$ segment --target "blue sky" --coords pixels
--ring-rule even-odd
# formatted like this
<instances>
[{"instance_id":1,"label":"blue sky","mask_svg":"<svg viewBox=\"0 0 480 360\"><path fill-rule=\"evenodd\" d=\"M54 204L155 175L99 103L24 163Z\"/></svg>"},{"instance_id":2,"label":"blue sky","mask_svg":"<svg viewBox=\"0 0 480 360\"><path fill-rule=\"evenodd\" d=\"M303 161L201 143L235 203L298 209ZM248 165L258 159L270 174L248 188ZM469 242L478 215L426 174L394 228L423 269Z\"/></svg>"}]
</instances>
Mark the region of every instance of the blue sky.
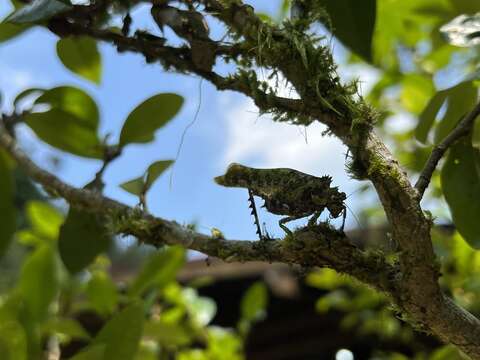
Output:
<instances>
[{"instance_id":1,"label":"blue sky","mask_svg":"<svg viewBox=\"0 0 480 360\"><path fill-rule=\"evenodd\" d=\"M157 132L155 141L147 145L129 145L121 158L112 163L106 173L106 195L133 206L137 199L117 186L123 182L141 175L151 162L162 159L174 159L182 132L193 119L199 100L199 87L203 88L199 117L188 132L179 158L174 168L172 187L168 186L170 173L165 174L149 192L148 201L150 210L154 215L184 223L196 222L201 232L209 233L211 227L220 228L229 239L256 239L255 230L248 208L246 190L221 188L212 181L213 177L222 174L231 161L258 167L290 167L314 175L333 175L333 183L349 195L361 184L348 178L344 170L344 148L334 138L321 136L322 126L316 123L307 129L272 122L268 116L259 117L253 104L244 96L230 92L218 92L207 82L194 77L166 73L157 65L147 65L140 55L119 53L111 46L100 43L103 65L102 81L99 87L81 79L64 68L54 53L57 37L42 29L36 28L14 40L0 45L0 91L3 96L3 109L9 109L15 94L28 87L52 87L62 85L75 85L85 90L96 100L101 112L101 135L109 133L117 140L121 125L130 111L147 97L162 92L175 92L185 97L185 103L181 111L173 121ZM34 135L26 128L21 129L22 144L38 164L55 171L64 181L80 187L90 180L101 165L99 161L84 159L60 152L36 140ZM340 66L340 72L347 78L360 77L366 89L375 77L375 73L362 67L347 68ZM272 235L282 235L276 223L278 217L260 211L260 216ZM273 13L278 7L279 1L251 1L258 10ZM359 209L365 200L357 193L348 198L349 207ZM9 0L0 0L0 17L6 15L10 8ZM345 54L340 45L333 43L336 59L343 59ZM60 168L54 169L50 160L52 153L61 159ZM357 226L351 213L347 220L347 227ZM149 9L140 9L137 15L142 21L148 17L141 14ZM145 20L145 27L151 30L154 25ZM219 27L212 29L220 33Z\"/></svg>"}]
</instances>

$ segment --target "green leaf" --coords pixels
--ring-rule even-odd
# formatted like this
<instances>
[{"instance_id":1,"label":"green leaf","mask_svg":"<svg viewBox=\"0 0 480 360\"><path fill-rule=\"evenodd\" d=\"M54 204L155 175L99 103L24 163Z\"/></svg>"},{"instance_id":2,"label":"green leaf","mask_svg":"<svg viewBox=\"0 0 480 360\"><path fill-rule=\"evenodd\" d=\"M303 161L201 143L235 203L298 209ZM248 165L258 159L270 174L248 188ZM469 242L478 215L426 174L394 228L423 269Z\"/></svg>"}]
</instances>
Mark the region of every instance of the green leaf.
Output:
<instances>
[{"instance_id":1,"label":"green leaf","mask_svg":"<svg viewBox=\"0 0 480 360\"><path fill-rule=\"evenodd\" d=\"M49 111L38 113L32 113L25 115L25 121L42 140L55 147L79 156L103 159L103 145L98 138L97 133L99 122L99 112L95 101L86 93L80 89L72 87L63 86L54 88L44 92L41 96L36 99L35 105L47 105L51 108Z\"/></svg>"},{"instance_id":2,"label":"green leaf","mask_svg":"<svg viewBox=\"0 0 480 360\"><path fill-rule=\"evenodd\" d=\"M0 350L2 360L27 360L27 335L25 330L18 318L19 303L21 302L18 295L18 292L13 291L7 294L4 294L0 308Z\"/></svg>"},{"instance_id":3,"label":"green leaf","mask_svg":"<svg viewBox=\"0 0 480 360\"><path fill-rule=\"evenodd\" d=\"M26 207L26 214L33 232L36 235L41 238L57 241L60 227L64 220L64 217L54 207L47 203L39 201L30 201Z\"/></svg>"},{"instance_id":4,"label":"green leaf","mask_svg":"<svg viewBox=\"0 0 480 360\"><path fill-rule=\"evenodd\" d=\"M41 94L45 92L45 89L37 88L29 88L19 93L15 98L13 103L15 108L16 108L19 102L25 98L33 94L37 93Z\"/></svg>"},{"instance_id":5,"label":"green leaf","mask_svg":"<svg viewBox=\"0 0 480 360\"><path fill-rule=\"evenodd\" d=\"M430 100L420 115L418 124L415 130L415 135L416 139L425 144L427 141L428 134L435 121L437 115L440 109L444 103L448 95L448 91L443 90L436 93Z\"/></svg>"},{"instance_id":6,"label":"green leaf","mask_svg":"<svg viewBox=\"0 0 480 360\"><path fill-rule=\"evenodd\" d=\"M127 360L133 360L138 348L143 329L144 316L143 303L136 303L128 306L114 316L101 330L95 339L94 344L106 344L104 359Z\"/></svg>"},{"instance_id":7,"label":"green leaf","mask_svg":"<svg viewBox=\"0 0 480 360\"><path fill-rule=\"evenodd\" d=\"M454 223L458 231L467 242L474 248L480 248L480 223L478 220L478 214L480 214L480 181L480 152L465 140L456 144L451 148L447 159L441 171L441 184L444 195L450 209Z\"/></svg>"},{"instance_id":8,"label":"green leaf","mask_svg":"<svg viewBox=\"0 0 480 360\"><path fill-rule=\"evenodd\" d=\"M64 264L70 273L76 273L84 269L93 262L98 255L108 250L111 244L111 237L103 224L104 220L98 215L83 211L71 208L65 221L60 230L60 235L58 244L60 256Z\"/></svg>"},{"instance_id":9,"label":"green leaf","mask_svg":"<svg viewBox=\"0 0 480 360\"><path fill-rule=\"evenodd\" d=\"M6 153L2 150L0 150L0 217L1 221L0 230L0 257L2 257L10 246L13 235L16 230L17 219L15 203L14 204L15 188L13 170L10 160Z\"/></svg>"},{"instance_id":10,"label":"green leaf","mask_svg":"<svg viewBox=\"0 0 480 360\"><path fill-rule=\"evenodd\" d=\"M148 191L155 181L169 166L173 164L174 160L161 160L153 163L149 166L146 172L143 176L133 179L120 185L126 191L138 196L144 195Z\"/></svg>"},{"instance_id":11,"label":"green leaf","mask_svg":"<svg viewBox=\"0 0 480 360\"><path fill-rule=\"evenodd\" d=\"M56 296L59 288L59 268L57 259L51 246L47 245L42 245L29 256L25 262L22 269L19 283L19 287L29 313L36 321L43 321L48 313L49 306Z\"/></svg>"},{"instance_id":12,"label":"green leaf","mask_svg":"<svg viewBox=\"0 0 480 360\"><path fill-rule=\"evenodd\" d=\"M130 113L125 122L121 131L120 140L120 145L124 146L131 143L145 143L154 140L154 132L158 129L162 127L178 113L183 103L183 97L172 93L163 93L151 97L140 104Z\"/></svg>"},{"instance_id":13,"label":"green leaf","mask_svg":"<svg viewBox=\"0 0 480 360\"><path fill-rule=\"evenodd\" d=\"M197 290L190 288L184 288L182 292L183 300L192 320L199 326L204 326L208 325L215 315L217 310L216 303L212 299L205 297L198 296Z\"/></svg>"},{"instance_id":14,"label":"green leaf","mask_svg":"<svg viewBox=\"0 0 480 360\"><path fill-rule=\"evenodd\" d=\"M160 160L162 161L157 161L153 163L148 167L147 171L146 184L145 182L147 192L156 180L167 168L171 166L174 162L173 160Z\"/></svg>"},{"instance_id":15,"label":"green leaf","mask_svg":"<svg viewBox=\"0 0 480 360\"><path fill-rule=\"evenodd\" d=\"M59 109L74 115L81 121L81 125L87 129L91 130L96 133L99 125L99 111L96 102L84 91L76 87L64 86L59 86L45 91L35 102L36 105L43 104L55 109Z\"/></svg>"},{"instance_id":16,"label":"green leaf","mask_svg":"<svg viewBox=\"0 0 480 360\"><path fill-rule=\"evenodd\" d=\"M52 109L42 113L31 113L24 115L25 122L35 133L42 140L52 146L75 155L90 158L103 159L103 146L97 137L97 133L85 126L84 121L73 114L59 109Z\"/></svg>"},{"instance_id":17,"label":"green leaf","mask_svg":"<svg viewBox=\"0 0 480 360\"><path fill-rule=\"evenodd\" d=\"M14 24L5 22L1 22L3 23L0 23L0 43L5 42L14 38L20 35L31 27L31 25L27 24Z\"/></svg>"},{"instance_id":18,"label":"green leaf","mask_svg":"<svg viewBox=\"0 0 480 360\"><path fill-rule=\"evenodd\" d=\"M440 28L440 31L449 43L455 46L466 47L472 47L480 44L480 34L479 30L480 24L480 14L471 15L471 16L463 14L455 18ZM478 12L478 4L475 4L476 8Z\"/></svg>"},{"instance_id":19,"label":"green leaf","mask_svg":"<svg viewBox=\"0 0 480 360\"><path fill-rule=\"evenodd\" d=\"M102 271L95 271L92 276L87 285L86 292L88 298L91 304L96 311L101 314L109 314L113 313L117 306L118 300L118 293L117 288L106 272Z\"/></svg>"},{"instance_id":20,"label":"green leaf","mask_svg":"<svg viewBox=\"0 0 480 360\"><path fill-rule=\"evenodd\" d=\"M13 12L6 20L12 23L31 23L46 20L56 15L66 11L72 8L72 6L68 5L64 2L56 0L34 0L34 1Z\"/></svg>"},{"instance_id":21,"label":"green leaf","mask_svg":"<svg viewBox=\"0 0 480 360\"><path fill-rule=\"evenodd\" d=\"M176 246L171 246L164 250L160 250L152 255L150 257L147 261L139 274L135 279L131 285L129 291L129 296L139 296L148 288L155 287L162 288L170 282L174 280L178 271L181 269L185 261L185 251L182 247Z\"/></svg>"},{"instance_id":22,"label":"green leaf","mask_svg":"<svg viewBox=\"0 0 480 360\"><path fill-rule=\"evenodd\" d=\"M465 81L449 89L447 103L447 109L445 114L436 127L434 140L437 144L445 138L453 129L465 114L469 112L475 105L478 91L471 81Z\"/></svg>"},{"instance_id":23,"label":"green leaf","mask_svg":"<svg viewBox=\"0 0 480 360\"><path fill-rule=\"evenodd\" d=\"M330 17L333 28L333 34L345 45L358 55L370 62L373 60L372 51L372 40L376 19L376 0L365 0L361 1L355 0L321 0L320 2L325 8Z\"/></svg>"},{"instance_id":24,"label":"green leaf","mask_svg":"<svg viewBox=\"0 0 480 360\"><path fill-rule=\"evenodd\" d=\"M27 343L25 331L19 322L12 318L7 319L1 319L0 324L0 349L2 356L2 360L27 360Z\"/></svg>"},{"instance_id":25,"label":"green leaf","mask_svg":"<svg viewBox=\"0 0 480 360\"><path fill-rule=\"evenodd\" d=\"M421 113L425 107L428 102L430 97L435 91L434 85L432 79L428 77L413 73L404 76L402 80L402 87L401 100L404 107L410 112L417 114Z\"/></svg>"},{"instance_id":26,"label":"green leaf","mask_svg":"<svg viewBox=\"0 0 480 360\"><path fill-rule=\"evenodd\" d=\"M280 18L284 18L288 15L288 11L291 5L291 1L289 0L282 0L282 2L280 8Z\"/></svg>"},{"instance_id":27,"label":"green leaf","mask_svg":"<svg viewBox=\"0 0 480 360\"><path fill-rule=\"evenodd\" d=\"M267 288L263 282L259 281L250 286L250 288L246 292L243 297L241 301L241 315L243 320L251 321L255 321L264 318L268 300L268 292Z\"/></svg>"},{"instance_id":28,"label":"green leaf","mask_svg":"<svg viewBox=\"0 0 480 360\"><path fill-rule=\"evenodd\" d=\"M92 82L99 84L101 77L101 58L98 50L96 41L88 37L70 37L68 38L63 38L58 41L56 47L58 56L66 68Z\"/></svg>"},{"instance_id":29,"label":"green leaf","mask_svg":"<svg viewBox=\"0 0 480 360\"><path fill-rule=\"evenodd\" d=\"M145 185L144 180L144 176L143 176L136 178L121 184L120 187L126 191L132 194L140 197L144 192Z\"/></svg>"},{"instance_id":30,"label":"green leaf","mask_svg":"<svg viewBox=\"0 0 480 360\"><path fill-rule=\"evenodd\" d=\"M47 335L60 334L68 336L69 338L82 339L90 340L90 336L87 332L77 320L70 318L52 318L47 321L42 327L42 333Z\"/></svg>"},{"instance_id":31,"label":"green leaf","mask_svg":"<svg viewBox=\"0 0 480 360\"><path fill-rule=\"evenodd\" d=\"M184 346L189 345L192 341L192 332L180 324L172 323L160 320L161 321L151 321L146 323L144 330L144 335L148 337L153 339L161 345L169 347L174 346Z\"/></svg>"},{"instance_id":32,"label":"green leaf","mask_svg":"<svg viewBox=\"0 0 480 360\"><path fill-rule=\"evenodd\" d=\"M103 344L96 344L98 345L93 345L89 346L80 352L70 359L71 360L106 360L104 356L106 346Z\"/></svg>"}]
</instances>

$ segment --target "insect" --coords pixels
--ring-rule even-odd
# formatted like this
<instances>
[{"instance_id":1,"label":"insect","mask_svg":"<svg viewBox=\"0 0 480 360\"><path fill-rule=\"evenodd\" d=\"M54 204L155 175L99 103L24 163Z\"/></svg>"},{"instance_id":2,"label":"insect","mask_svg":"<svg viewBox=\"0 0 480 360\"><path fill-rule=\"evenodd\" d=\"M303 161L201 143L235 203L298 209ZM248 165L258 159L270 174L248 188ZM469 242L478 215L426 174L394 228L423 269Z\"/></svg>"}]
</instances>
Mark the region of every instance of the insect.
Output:
<instances>
[{"instance_id":1,"label":"insect","mask_svg":"<svg viewBox=\"0 0 480 360\"><path fill-rule=\"evenodd\" d=\"M233 162L223 176L219 176L214 179L217 184L230 187L248 188L252 212L260 239L262 238L258 217L253 200L254 195L262 198L265 202L264 206L270 213L287 216L279 220L279 226L288 234L292 233L285 224L291 221L312 215L307 225L314 226L322 212L327 208L331 218L337 218L342 215L343 219L341 230L343 230L346 214L346 208L344 203L346 196L344 192L340 192L337 187L330 186L332 180L330 176L317 177L300 172L296 170L285 168L263 169L250 168Z\"/></svg>"}]
</instances>

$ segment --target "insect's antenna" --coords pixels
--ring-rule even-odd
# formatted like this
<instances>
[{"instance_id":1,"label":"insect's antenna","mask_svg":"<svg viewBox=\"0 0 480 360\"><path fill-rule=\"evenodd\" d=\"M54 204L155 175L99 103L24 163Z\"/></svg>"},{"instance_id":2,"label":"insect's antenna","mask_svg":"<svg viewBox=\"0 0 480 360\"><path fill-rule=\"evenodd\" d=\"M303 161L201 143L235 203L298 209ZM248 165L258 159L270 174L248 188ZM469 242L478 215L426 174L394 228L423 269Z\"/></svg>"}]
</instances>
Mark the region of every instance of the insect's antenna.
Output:
<instances>
[{"instance_id":1,"label":"insect's antenna","mask_svg":"<svg viewBox=\"0 0 480 360\"><path fill-rule=\"evenodd\" d=\"M350 212L352 214L360 229L364 228L363 227L360 222L354 211L345 203L344 204L345 206Z\"/></svg>"},{"instance_id":2,"label":"insect's antenna","mask_svg":"<svg viewBox=\"0 0 480 360\"><path fill-rule=\"evenodd\" d=\"M260 240L262 240L263 237L262 234L259 220L258 215L255 204L252 190L250 189L248 189L249 198L248 199L249 203L249 207L251 210L251 215L253 215L255 224L257 229L256 228L256 232L258 235Z\"/></svg>"},{"instance_id":3,"label":"insect's antenna","mask_svg":"<svg viewBox=\"0 0 480 360\"><path fill-rule=\"evenodd\" d=\"M350 198L351 196L356 194L357 193L362 191L363 189L361 188L359 188L355 190L346 196L346 199Z\"/></svg>"}]
</instances>

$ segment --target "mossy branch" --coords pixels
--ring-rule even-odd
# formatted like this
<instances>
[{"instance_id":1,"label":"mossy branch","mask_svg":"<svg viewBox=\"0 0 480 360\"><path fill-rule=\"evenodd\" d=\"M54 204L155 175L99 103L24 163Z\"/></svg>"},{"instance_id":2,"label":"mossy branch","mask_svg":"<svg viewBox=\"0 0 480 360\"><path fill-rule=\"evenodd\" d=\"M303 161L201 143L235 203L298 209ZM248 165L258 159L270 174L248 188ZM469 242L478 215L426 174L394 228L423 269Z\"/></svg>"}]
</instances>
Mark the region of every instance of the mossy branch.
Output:
<instances>
[{"instance_id":1,"label":"mossy branch","mask_svg":"<svg viewBox=\"0 0 480 360\"><path fill-rule=\"evenodd\" d=\"M386 280L387 275L396 272L395 268L383 261L381 257L374 257L362 251L351 243L343 232L338 231L324 224L299 230L285 239L278 239L267 241L227 240L220 237L208 236L191 230L175 222L155 217L137 207L133 208L102 195L101 192L70 186L51 173L39 167L22 151L3 125L3 119L0 119L0 147L5 149L16 162L32 179L40 184L49 192L65 199L71 207L102 215L109 221L104 225L114 234L134 235L140 242L158 247L165 245L177 245L228 261L259 261L278 262L305 267L330 267L355 277L382 291L387 291L391 285Z\"/></svg>"}]
</instances>

